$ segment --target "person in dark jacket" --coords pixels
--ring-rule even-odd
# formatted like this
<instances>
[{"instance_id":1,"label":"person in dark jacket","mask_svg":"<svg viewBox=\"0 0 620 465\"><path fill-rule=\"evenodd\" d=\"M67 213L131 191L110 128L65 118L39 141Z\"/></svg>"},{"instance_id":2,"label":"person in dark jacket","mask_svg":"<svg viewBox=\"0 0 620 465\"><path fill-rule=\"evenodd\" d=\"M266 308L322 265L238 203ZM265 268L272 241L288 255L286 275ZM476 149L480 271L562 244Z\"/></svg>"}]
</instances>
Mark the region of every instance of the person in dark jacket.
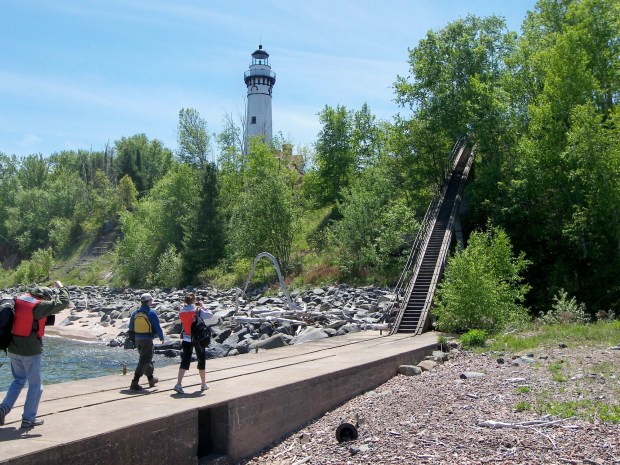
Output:
<instances>
[{"instance_id":1,"label":"person in dark jacket","mask_svg":"<svg viewBox=\"0 0 620 465\"><path fill-rule=\"evenodd\" d=\"M146 375L150 387L154 387L158 380L154 375L154 367L153 363L154 349L153 341L156 336L159 337L160 341L164 343L164 335L160 325L159 319L155 311L150 308L153 298L150 293L145 293L141 295L141 306L131 314L129 325L129 332L134 334L136 348L139 354L139 360L129 389L139 391L143 389L139 382L140 377Z\"/></svg>"},{"instance_id":2,"label":"person in dark jacket","mask_svg":"<svg viewBox=\"0 0 620 465\"><path fill-rule=\"evenodd\" d=\"M28 383L28 388L22 418L21 428L30 428L41 425L43 421L36 418L40 400L43 390L41 380L41 356L43 349L42 339L47 319L69 306L70 299L68 290L58 280L52 285L57 289L56 293L51 288L35 286L29 293L20 295L15 298L15 316L12 333L12 339L8 348L13 379L4 399L0 405L0 425L4 424L6 415L10 412L18 398L24 386Z\"/></svg>"}]
</instances>

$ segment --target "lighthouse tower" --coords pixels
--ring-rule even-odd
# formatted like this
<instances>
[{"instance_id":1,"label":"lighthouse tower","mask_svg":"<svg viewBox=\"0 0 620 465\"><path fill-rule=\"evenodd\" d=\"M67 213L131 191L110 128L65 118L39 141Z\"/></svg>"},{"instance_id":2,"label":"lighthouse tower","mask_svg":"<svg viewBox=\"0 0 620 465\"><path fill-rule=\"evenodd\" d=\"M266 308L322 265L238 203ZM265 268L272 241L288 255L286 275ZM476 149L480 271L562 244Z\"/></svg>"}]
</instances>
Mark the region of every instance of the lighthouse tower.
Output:
<instances>
[{"instance_id":1,"label":"lighthouse tower","mask_svg":"<svg viewBox=\"0 0 620 465\"><path fill-rule=\"evenodd\" d=\"M258 49L252 53L252 61L248 69L244 74L244 80L247 87L247 109L245 131L246 142L253 136L262 135L265 142L271 142L272 136L272 111L271 106L272 90L276 80L276 75L271 69L268 60L269 55L260 44Z\"/></svg>"}]
</instances>

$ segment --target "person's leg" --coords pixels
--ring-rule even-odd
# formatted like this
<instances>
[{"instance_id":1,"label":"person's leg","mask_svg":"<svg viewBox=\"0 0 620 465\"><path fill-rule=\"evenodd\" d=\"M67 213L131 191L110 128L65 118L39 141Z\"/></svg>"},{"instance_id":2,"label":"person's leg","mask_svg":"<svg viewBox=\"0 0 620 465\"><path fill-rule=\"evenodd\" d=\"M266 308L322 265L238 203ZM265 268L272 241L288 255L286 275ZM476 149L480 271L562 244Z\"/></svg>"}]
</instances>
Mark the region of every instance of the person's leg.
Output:
<instances>
[{"instance_id":1,"label":"person's leg","mask_svg":"<svg viewBox=\"0 0 620 465\"><path fill-rule=\"evenodd\" d=\"M144 341L143 353L146 355L144 360L145 364L145 374L147 377L150 387L152 387L158 382L158 378L154 377L154 366L153 362L154 352L154 344L152 339L148 339Z\"/></svg>"},{"instance_id":2,"label":"person's leg","mask_svg":"<svg viewBox=\"0 0 620 465\"><path fill-rule=\"evenodd\" d=\"M32 356L24 357L24 366L27 373L28 385L28 389L24 407L23 419L31 422L35 420L43 389L41 381L41 354Z\"/></svg>"},{"instance_id":3,"label":"person's leg","mask_svg":"<svg viewBox=\"0 0 620 465\"><path fill-rule=\"evenodd\" d=\"M21 392L27 381L27 373L23 364L21 356L9 353L9 357L11 361L11 368L13 379L6 394L4 399L0 405L0 409L2 409L2 414L3 418L11 411Z\"/></svg>"},{"instance_id":4,"label":"person's leg","mask_svg":"<svg viewBox=\"0 0 620 465\"><path fill-rule=\"evenodd\" d=\"M149 355L148 344L145 343L149 340L143 339L136 339L135 344L137 350L139 355L139 359L134 373L134 377L131 384L131 389L138 390L142 389L139 384L139 380L141 376L147 374L148 364L149 360L152 360L152 355L153 354ZM151 352L153 350L151 346ZM151 345L152 347L152 340Z\"/></svg>"},{"instance_id":5,"label":"person's leg","mask_svg":"<svg viewBox=\"0 0 620 465\"><path fill-rule=\"evenodd\" d=\"M207 390L209 388L206 382L206 375L205 370L206 364L205 349L196 344L195 350L196 348L196 354L198 361L197 365L201 382L201 391Z\"/></svg>"},{"instance_id":6,"label":"person's leg","mask_svg":"<svg viewBox=\"0 0 620 465\"><path fill-rule=\"evenodd\" d=\"M179 368L177 384L176 383L175 389L177 392L182 393L182 381L185 373L189 368L191 360L192 351L192 347L191 342L183 341L181 346L182 350L180 367Z\"/></svg>"}]
</instances>

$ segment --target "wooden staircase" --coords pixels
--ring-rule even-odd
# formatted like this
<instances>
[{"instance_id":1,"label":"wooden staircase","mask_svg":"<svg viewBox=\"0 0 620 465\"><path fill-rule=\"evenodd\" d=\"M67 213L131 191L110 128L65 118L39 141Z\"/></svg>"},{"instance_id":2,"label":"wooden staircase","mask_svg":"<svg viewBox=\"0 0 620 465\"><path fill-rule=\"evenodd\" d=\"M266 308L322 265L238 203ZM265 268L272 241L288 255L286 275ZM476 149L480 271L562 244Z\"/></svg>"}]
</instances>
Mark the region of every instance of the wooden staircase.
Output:
<instances>
[{"instance_id":1,"label":"wooden staircase","mask_svg":"<svg viewBox=\"0 0 620 465\"><path fill-rule=\"evenodd\" d=\"M428 317L437 285L442 276L451 242L455 219L459 208L463 189L473 161L474 150L463 141L458 141L452 153L452 170L447 173L443 184L428 210L396 289L394 306L398 306L399 311L391 329L391 333L412 333L419 334L428 329L431 321Z\"/></svg>"}]
</instances>

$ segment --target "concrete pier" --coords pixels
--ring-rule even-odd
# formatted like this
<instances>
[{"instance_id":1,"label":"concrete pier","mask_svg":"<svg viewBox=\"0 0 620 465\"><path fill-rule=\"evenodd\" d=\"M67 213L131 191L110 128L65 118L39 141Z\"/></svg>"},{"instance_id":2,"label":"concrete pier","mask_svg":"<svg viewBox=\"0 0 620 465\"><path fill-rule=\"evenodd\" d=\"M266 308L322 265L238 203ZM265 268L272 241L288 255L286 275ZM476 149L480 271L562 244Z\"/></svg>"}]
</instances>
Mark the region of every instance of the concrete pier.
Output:
<instances>
[{"instance_id":1,"label":"concrete pier","mask_svg":"<svg viewBox=\"0 0 620 465\"><path fill-rule=\"evenodd\" d=\"M270 444L351 398L376 387L396 375L398 366L417 362L436 347L437 333L428 332L418 336L403 334L388 336L377 331L365 331L294 346L207 361L207 380L211 389L202 393L195 362L184 378L185 396L173 392L179 366L155 368L160 381L156 387L139 394L129 390L132 368L127 376L115 375L45 386L38 417L46 421L44 425L28 430L19 430L26 390L0 429L0 465L41 465L196 464L199 457L208 456L213 463L234 463L259 451Z\"/></svg>"}]
</instances>

